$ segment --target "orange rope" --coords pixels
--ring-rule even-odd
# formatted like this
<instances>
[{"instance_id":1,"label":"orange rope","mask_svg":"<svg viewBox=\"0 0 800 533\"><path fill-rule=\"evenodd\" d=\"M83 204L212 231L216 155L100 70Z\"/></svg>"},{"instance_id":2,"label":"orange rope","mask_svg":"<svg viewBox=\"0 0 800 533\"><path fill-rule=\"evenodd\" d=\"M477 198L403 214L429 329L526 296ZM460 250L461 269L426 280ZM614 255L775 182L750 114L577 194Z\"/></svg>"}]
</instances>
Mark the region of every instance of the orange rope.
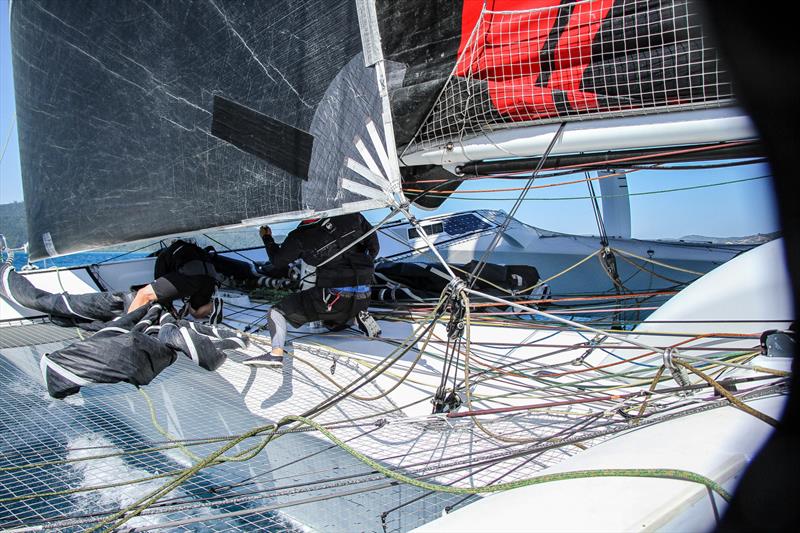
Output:
<instances>
[{"instance_id":1,"label":"orange rope","mask_svg":"<svg viewBox=\"0 0 800 533\"><path fill-rule=\"evenodd\" d=\"M604 313L636 311L650 311L658 309L658 307L643 307L620 308L616 307L612 308L570 308L563 310L548 310L547 312L553 315L589 314L594 313ZM501 312L488 312L474 313L472 314L493 315L528 315L532 313L524 311L506 311Z\"/></svg>"}]
</instances>

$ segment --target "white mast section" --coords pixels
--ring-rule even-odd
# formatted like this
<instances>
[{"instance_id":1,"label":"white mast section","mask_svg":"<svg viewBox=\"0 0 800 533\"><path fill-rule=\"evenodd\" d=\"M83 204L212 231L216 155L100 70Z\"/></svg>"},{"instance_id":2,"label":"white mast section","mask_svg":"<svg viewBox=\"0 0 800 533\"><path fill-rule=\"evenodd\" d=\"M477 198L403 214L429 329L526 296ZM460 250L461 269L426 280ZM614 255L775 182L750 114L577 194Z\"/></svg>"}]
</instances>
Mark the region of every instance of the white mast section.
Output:
<instances>
[{"instance_id":1,"label":"white mast section","mask_svg":"<svg viewBox=\"0 0 800 533\"><path fill-rule=\"evenodd\" d=\"M602 204L603 221L607 236L627 239L631 239L631 215L627 176L622 174L598 180L600 185ZM603 176L616 173L608 171L599 171L597 176Z\"/></svg>"},{"instance_id":2,"label":"white mast section","mask_svg":"<svg viewBox=\"0 0 800 533\"><path fill-rule=\"evenodd\" d=\"M378 27L377 14L374 0L356 0L356 4L360 26L365 67L374 67L382 106L382 117L384 138L386 146L381 146L380 140L377 135L373 135L374 130L370 130L371 139L376 148L390 186L392 193L401 193L401 181L393 125L384 57L382 52L380 32Z\"/></svg>"}]
</instances>

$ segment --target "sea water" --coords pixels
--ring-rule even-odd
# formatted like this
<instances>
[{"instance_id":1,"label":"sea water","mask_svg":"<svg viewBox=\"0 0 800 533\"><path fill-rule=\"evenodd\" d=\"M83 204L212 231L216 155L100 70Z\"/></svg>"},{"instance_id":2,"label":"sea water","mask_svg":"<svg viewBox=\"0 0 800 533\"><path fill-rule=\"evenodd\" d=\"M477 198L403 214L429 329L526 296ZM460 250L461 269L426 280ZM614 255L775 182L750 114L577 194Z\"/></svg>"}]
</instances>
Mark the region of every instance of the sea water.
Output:
<instances>
[{"instance_id":1,"label":"sea water","mask_svg":"<svg viewBox=\"0 0 800 533\"><path fill-rule=\"evenodd\" d=\"M121 261L145 257L149 254L141 252L107 251L103 252L87 252L72 254L54 258L48 258L30 263L35 267L40 269L56 267L64 268L68 267L83 266L108 262ZM13 265L15 269L20 270L28 264L28 254L19 251L14 253ZM0 259L5 260L6 256L5 251Z\"/></svg>"}]
</instances>

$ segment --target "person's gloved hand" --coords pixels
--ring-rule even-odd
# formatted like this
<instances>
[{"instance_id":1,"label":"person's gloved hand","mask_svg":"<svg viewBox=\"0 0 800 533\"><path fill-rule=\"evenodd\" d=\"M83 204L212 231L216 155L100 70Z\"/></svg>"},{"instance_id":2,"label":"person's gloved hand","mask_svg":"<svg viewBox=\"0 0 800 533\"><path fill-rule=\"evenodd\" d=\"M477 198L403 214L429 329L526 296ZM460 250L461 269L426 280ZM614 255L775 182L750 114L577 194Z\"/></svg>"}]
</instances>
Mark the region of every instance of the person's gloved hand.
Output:
<instances>
[{"instance_id":1,"label":"person's gloved hand","mask_svg":"<svg viewBox=\"0 0 800 533\"><path fill-rule=\"evenodd\" d=\"M271 230L269 226L261 226L259 229L259 234L262 239L269 237L272 237L272 234Z\"/></svg>"}]
</instances>

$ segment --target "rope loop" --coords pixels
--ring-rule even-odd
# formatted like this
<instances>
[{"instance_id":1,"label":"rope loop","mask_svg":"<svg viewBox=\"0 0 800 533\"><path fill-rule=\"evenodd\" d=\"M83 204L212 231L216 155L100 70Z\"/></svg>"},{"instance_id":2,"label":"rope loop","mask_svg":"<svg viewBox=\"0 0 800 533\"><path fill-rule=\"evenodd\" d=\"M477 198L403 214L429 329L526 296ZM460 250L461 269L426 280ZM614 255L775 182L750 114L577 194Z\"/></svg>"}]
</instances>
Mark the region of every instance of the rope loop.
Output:
<instances>
[{"instance_id":1,"label":"rope loop","mask_svg":"<svg viewBox=\"0 0 800 533\"><path fill-rule=\"evenodd\" d=\"M680 352L674 347L667 347L662 354L663 363L665 367L669 369L673 378L679 386L688 388L691 384L683 368L677 364L675 358L680 356ZM691 390L686 390L677 393L682 396L688 396L692 394Z\"/></svg>"}]
</instances>

